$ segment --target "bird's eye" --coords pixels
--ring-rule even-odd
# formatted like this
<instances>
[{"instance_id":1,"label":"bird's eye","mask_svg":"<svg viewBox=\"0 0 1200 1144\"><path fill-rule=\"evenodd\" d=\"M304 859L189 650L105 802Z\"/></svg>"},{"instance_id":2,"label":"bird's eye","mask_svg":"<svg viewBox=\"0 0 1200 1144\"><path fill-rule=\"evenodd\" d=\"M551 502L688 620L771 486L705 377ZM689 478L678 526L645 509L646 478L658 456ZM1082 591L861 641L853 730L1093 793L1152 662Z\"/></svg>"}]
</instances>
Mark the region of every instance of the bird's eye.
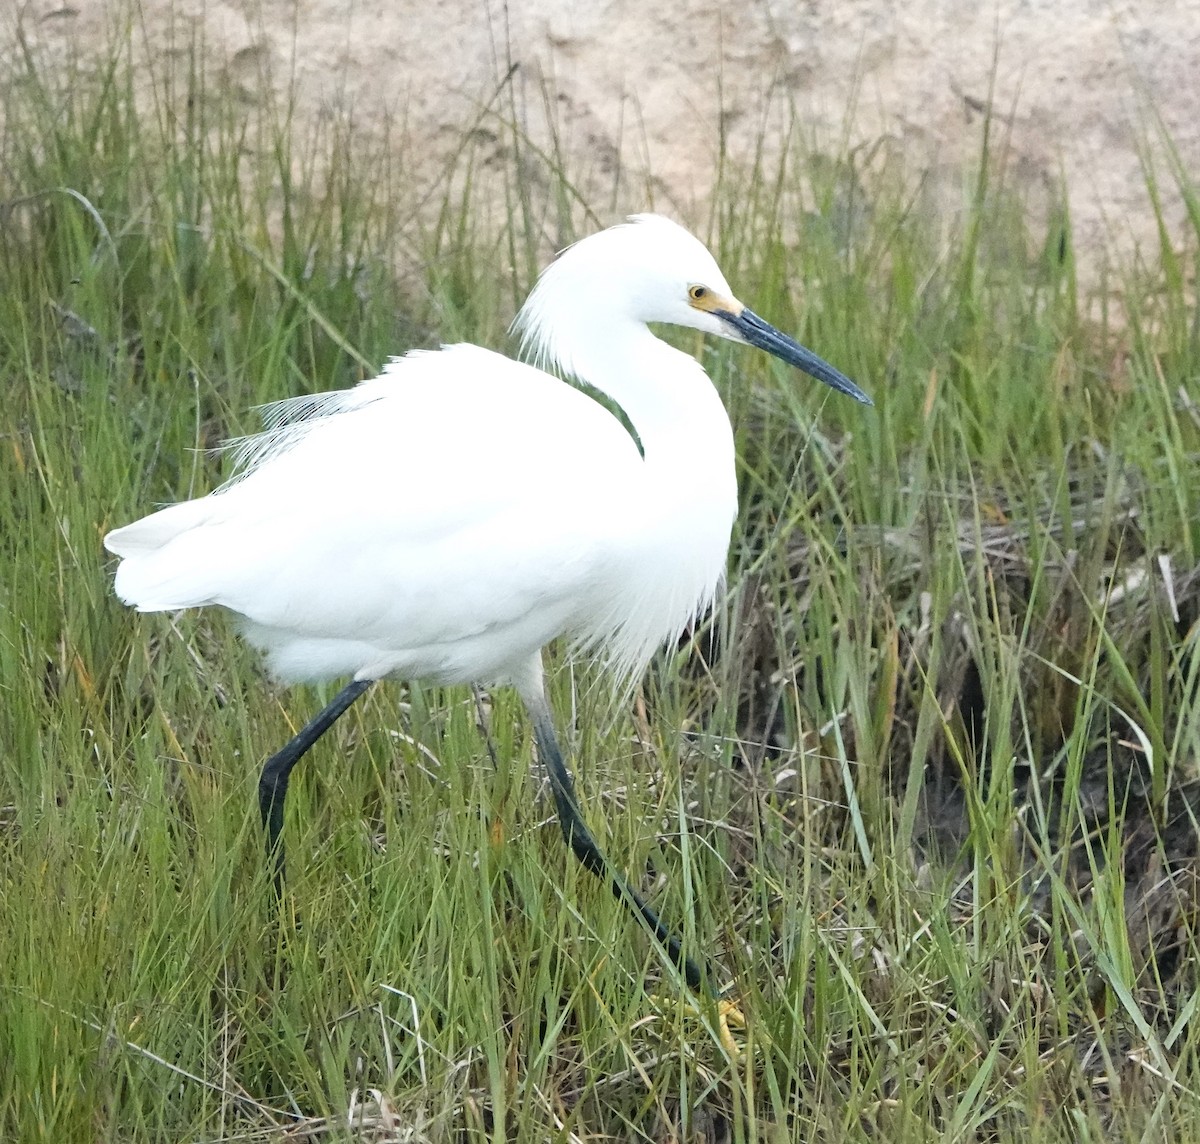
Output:
<instances>
[{"instance_id":1,"label":"bird's eye","mask_svg":"<svg viewBox=\"0 0 1200 1144\"><path fill-rule=\"evenodd\" d=\"M701 285L694 285L689 288L688 294L692 302L699 302L706 298L709 292L705 286Z\"/></svg>"}]
</instances>

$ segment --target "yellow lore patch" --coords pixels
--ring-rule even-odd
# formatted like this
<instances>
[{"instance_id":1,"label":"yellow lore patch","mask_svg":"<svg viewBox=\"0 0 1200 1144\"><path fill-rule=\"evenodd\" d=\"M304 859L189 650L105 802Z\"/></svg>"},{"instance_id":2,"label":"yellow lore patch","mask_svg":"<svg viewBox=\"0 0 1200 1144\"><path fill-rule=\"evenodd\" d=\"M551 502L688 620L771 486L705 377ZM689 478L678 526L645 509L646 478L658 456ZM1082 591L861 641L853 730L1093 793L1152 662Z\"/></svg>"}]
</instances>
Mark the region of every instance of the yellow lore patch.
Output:
<instances>
[{"instance_id":1,"label":"yellow lore patch","mask_svg":"<svg viewBox=\"0 0 1200 1144\"><path fill-rule=\"evenodd\" d=\"M744 310L744 305L735 299L721 294L702 284L694 284L688 287L689 304L695 309L709 313L715 313L719 312L736 316Z\"/></svg>"}]
</instances>

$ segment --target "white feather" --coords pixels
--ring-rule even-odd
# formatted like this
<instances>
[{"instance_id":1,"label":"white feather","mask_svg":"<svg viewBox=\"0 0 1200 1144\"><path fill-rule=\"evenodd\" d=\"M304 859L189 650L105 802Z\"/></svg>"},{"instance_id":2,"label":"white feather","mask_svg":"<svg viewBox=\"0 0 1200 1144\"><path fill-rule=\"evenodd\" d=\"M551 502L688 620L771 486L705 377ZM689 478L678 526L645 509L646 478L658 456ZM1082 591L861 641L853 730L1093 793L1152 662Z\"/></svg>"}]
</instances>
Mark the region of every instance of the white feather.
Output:
<instances>
[{"instance_id":1,"label":"white feather","mask_svg":"<svg viewBox=\"0 0 1200 1144\"><path fill-rule=\"evenodd\" d=\"M736 504L732 432L720 399L697 363L650 334L647 321L671 321L723 333L715 318L688 305L687 287L697 281L728 295L717 265L699 242L669 221L645 215L573 246L547 269L516 322L532 355L606 392L627 414L645 452L601 403L543 371L469 344L408 354L354 389L265 406L263 433L230 443L236 474L219 492L171 507L110 533L105 544L122 558L115 582L119 597L145 612L217 604L241 616L247 638L265 651L274 670L287 679L421 677L447 682L531 679L540 648L559 635L602 656L616 674L630 678L712 600L721 581Z\"/></svg>"}]
</instances>

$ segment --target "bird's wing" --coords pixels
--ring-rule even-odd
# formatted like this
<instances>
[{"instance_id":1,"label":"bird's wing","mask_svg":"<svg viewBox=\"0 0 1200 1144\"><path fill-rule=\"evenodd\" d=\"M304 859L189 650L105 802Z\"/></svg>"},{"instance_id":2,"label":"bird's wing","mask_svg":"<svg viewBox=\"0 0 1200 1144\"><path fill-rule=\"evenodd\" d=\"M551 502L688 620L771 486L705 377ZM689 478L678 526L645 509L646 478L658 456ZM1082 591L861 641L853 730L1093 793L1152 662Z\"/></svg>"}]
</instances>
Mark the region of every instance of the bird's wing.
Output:
<instances>
[{"instance_id":1,"label":"bird's wing","mask_svg":"<svg viewBox=\"0 0 1200 1144\"><path fill-rule=\"evenodd\" d=\"M125 559L118 573L117 594L146 611L216 603L229 607L262 629L314 639L357 639L399 649L443 647L519 629L534 647L576 623L575 613L602 593L641 466L636 445L614 416L590 398L540 371L470 345L396 359L380 377L315 405L293 407L301 419L283 416L262 441L248 441L249 470L218 494L177 505L109 535L108 545Z\"/></svg>"}]
</instances>

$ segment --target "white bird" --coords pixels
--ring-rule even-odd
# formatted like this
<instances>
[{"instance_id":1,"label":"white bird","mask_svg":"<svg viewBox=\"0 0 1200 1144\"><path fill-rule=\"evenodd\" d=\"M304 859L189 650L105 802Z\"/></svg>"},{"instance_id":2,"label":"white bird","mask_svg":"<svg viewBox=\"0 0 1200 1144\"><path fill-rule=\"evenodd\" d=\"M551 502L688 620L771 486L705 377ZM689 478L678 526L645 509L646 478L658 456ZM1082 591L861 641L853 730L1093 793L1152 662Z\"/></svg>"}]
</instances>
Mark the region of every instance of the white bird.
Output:
<instances>
[{"instance_id":1,"label":"white bird","mask_svg":"<svg viewBox=\"0 0 1200 1144\"><path fill-rule=\"evenodd\" d=\"M121 559L114 584L119 599L145 613L219 604L236 615L246 639L265 653L270 669L285 682L352 678L330 705L264 765L258 795L280 881L283 854L278 839L290 771L321 734L376 680L392 678L513 685L530 713L540 756L549 770L563 834L580 860L648 923L695 988L704 976L623 877L611 869L584 824L557 743L543 682L542 647L558 637L599 655L618 677L629 681L711 603L723 577L737 501L733 434L723 403L698 362L654 336L648 322L672 323L757 346L868 405L871 400L845 376L737 302L709 250L679 225L657 215L640 215L572 245L546 268L514 323L534 366L467 343L408 353L353 389L285 400L265 408L265 432L235 443L239 471L229 483L208 496L173 505L106 535L104 545ZM546 370L550 368L601 391L624 411L637 440L605 406Z\"/></svg>"}]
</instances>

